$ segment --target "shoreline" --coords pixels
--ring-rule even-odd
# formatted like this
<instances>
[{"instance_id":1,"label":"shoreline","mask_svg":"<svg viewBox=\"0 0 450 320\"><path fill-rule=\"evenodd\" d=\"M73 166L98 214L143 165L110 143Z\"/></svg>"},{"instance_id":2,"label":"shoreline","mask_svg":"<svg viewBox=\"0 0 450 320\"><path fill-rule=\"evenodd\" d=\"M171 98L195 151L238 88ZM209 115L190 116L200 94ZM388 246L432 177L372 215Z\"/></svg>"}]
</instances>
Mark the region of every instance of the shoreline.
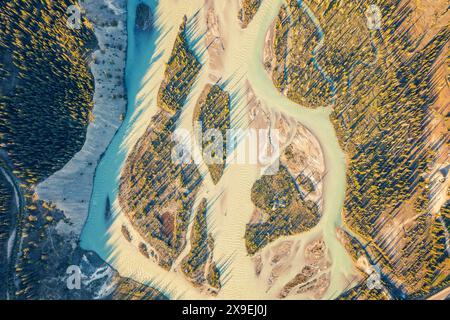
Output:
<instances>
[{"instance_id":1,"label":"shoreline","mask_svg":"<svg viewBox=\"0 0 450 320\"><path fill-rule=\"evenodd\" d=\"M130 225L117 200L117 183L129 151L146 130L155 111L156 91L163 79L164 66L162 62L168 59L180 18L186 14L194 16L201 4L196 2L175 6L172 2L160 3L155 10L157 32L148 38L136 38L129 34L129 94L130 104L123 124L98 169L88 219L81 238L81 247L87 250L93 250L117 269L121 275L130 277L139 282L155 284L175 298L189 299L208 298L190 286L188 280L179 273L165 271L140 253L136 245L127 241L121 231L123 224ZM333 252L330 285L323 298L333 298L336 292L348 285L348 277L353 271L351 264L343 248L334 235L335 225L340 225L340 212L336 212L333 205L342 206L345 193L345 161L329 117L331 110L313 110L300 107L277 91L268 77L259 75L263 68L261 59L251 59L251 57L262 57L265 33L260 31L260 25L269 26L278 11L278 4L262 4L260 13L255 16L257 23L243 31L239 29L236 18L230 10L223 10L227 4L219 0L216 4L218 19L231 28L224 35L225 43L223 78L228 79L226 89L232 93L232 100L236 105L233 121L238 128L247 124L239 120L240 111L244 106L244 100L238 100L239 86L248 79L256 85L256 91L270 107L292 116L317 138L324 153L325 164L334 175L325 177L324 199L324 214L318 226L306 233L298 236L305 244L322 232L328 248ZM208 181L204 186L205 195L213 204L207 220L215 240L214 257L223 271L223 275L227 281L216 298L221 299L229 297L250 298L240 289L244 283L255 298L262 299L270 297L254 273L254 265L245 248L243 239L245 228L253 213L253 204L249 201L251 187L260 174L254 166L229 166L220 182L214 187ZM204 65L195 87L190 94L179 124L181 128L191 127L192 108L205 84L210 82L209 76L210 66ZM113 220L108 222L104 218L104 204L107 197L111 198L113 209ZM226 36L232 33L244 35L243 39L232 41ZM195 40L205 24L198 23L198 27L192 35ZM230 186L238 182L241 187L223 192L225 186ZM131 229L135 241L140 242L140 237ZM202 52L202 46L200 40L195 47ZM205 15L195 15L204 22ZM249 73L244 77L246 67ZM150 45L159 46L157 50Z\"/></svg>"},{"instance_id":2,"label":"shoreline","mask_svg":"<svg viewBox=\"0 0 450 320\"><path fill-rule=\"evenodd\" d=\"M125 80L126 74L127 35L127 9L125 0L104 0L101 6L93 0L88 0L82 4L85 16L93 26L98 45L97 49L92 53L90 67L95 83L93 97L94 106L93 110L94 120L90 122L87 128L85 143L80 151L61 169L36 186L36 192L40 199L55 204L58 209L62 210L70 222L58 224L57 228L60 233L70 235L72 240L78 240L88 215L89 205L93 188L96 169L122 122L121 117L126 110L128 100Z\"/></svg>"}]
</instances>

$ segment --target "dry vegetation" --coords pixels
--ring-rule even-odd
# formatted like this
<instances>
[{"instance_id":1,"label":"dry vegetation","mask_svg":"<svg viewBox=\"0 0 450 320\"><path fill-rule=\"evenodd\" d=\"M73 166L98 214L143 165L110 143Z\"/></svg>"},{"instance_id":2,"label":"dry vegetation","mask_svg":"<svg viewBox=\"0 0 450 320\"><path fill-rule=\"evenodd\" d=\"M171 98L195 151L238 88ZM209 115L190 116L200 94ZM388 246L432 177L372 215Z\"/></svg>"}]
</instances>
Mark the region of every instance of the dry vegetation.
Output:
<instances>
[{"instance_id":1,"label":"dry vegetation","mask_svg":"<svg viewBox=\"0 0 450 320\"><path fill-rule=\"evenodd\" d=\"M184 273L196 286L203 286L207 284L216 289L220 289L220 274L216 265L212 259L212 255L214 247L212 236L208 234L207 221L207 200L203 198L198 207L193 223L190 240L191 244L191 248L187 256L183 260L181 266Z\"/></svg>"},{"instance_id":2,"label":"dry vegetation","mask_svg":"<svg viewBox=\"0 0 450 320\"><path fill-rule=\"evenodd\" d=\"M293 177L286 167L281 166L278 173L274 175L265 175L254 184L252 188L252 201L258 209L262 210L264 217L262 222L248 224L245 235L247 251L252 255L269 243L281 236L296 234L309 230L317 224L320 218L320 213L316 203L309 200L305 201L297 186Z\"/></svg>"},{"instance_id":3,"label":"dry vegetation","mask_svg":"<svg viewBox=\"0 0 450 320\"><path fill-rule=\"evenodd\" d=\"M397 287L401 287L402 294L412 297L424 297L448 285L450 280L448 268L450 262L445 242L445 229L450 227L431 210L436 195L429 177L439 163L448 162L448 93L446 79L448 75L444 67L450 32L448 25L449 9L440 2L398 0L394 1L380 0L372 2L381 9L381 30L371 30L367 27L366 12L368 5L366 1L318 0L304 1L318 19L323 32L323 45L318 46L321 36L317 27L296 0L290 0L282 8L274 24L273 55L270 65L265 66L272 74L274 84L291 99L306 107L333 106L332 119L342 147L348 158L348 185L344 211L344 221L354 237L367 246L367 251Z\"/></svg>"},{"instance_id":4,"label":"dry vegetation","mask_svg":"<svg viewBox=\"0 0 450 320\"><path fill-rule=\"evenodd\" d=\"M241 0L240 5L241 5L241 9L240 9L238 14L238 18L241 22L241 26L242 28L246 28L253 18L257 11L261 3L261 0Z\"/></svg>"},{"instance_id":5,"label":"dry vegetation","mask_svg":"<svg viewBox=\"0 0 450 320\"><path fill-rule=\"evenodd\" d=\"M204 89L197 103L193 118L195 122L201 122L202 127L201 129L203 138L201 142L202 146L202 150L207 151L209 147L216 151L216 147L212 137L208 138L204 133L209 129L219 130L222 136L223 140L222 146L218 146L222 149L222 156L221 160L213 151L211 155L215 163L207 163L208 168L214 183L217 184L223 174L227 155L225 142L227 135L227 131L230 127L230 99L229 94L217 85L207 85Z\"/></svg>"},{"instance_id":6,"label":"dry vegetation","mask_svg":"<svg viewBox=\"0 0 450 320\"><path fill-rule=\"evenodd\" d=\"M448 24L436 29L436 33L418 47L420 36L405 22L414 13L414 3L407 1L374 1L382 11L382 30L369 30L365 24L365 13L367 6L364 1L310 1L309 5L322 24L326 40L323 48L318 54L318 60L327 73L332 76L336 89L335 101L332 119L342 146L348 157L348 185L343 217L347 225L368 248L369 254L395 284L402 289L402 293L411 297L422 297L449 284L450 278L448 271L449 258L445 248L444 225L430 210L430 204L434 196L427 178L441 150L446 148L446 133L436 136L436 128L432 124L432 110L439 94L434 76L439 66L435 63L448 51L449 31Z\"/></svg>"},{"instance_id":7,"label":"dry vegetation","mask_svg":"<svg viewBox=\"0 0 450 320\"><path fill-rule=\"evenodd\" d=\"M172 137L179 115L200 68L200 64L190 49L185 35L186 31L186 18L180 28L165 74L165 78L160 88L158 96L158 106L160 110L153 118L150 125L145 133L139 140L127 159L121 178L119 199L122 207L130 219L134 227L141 235L158 253L158 263L167 270L184 247L188 222L197 192L202 178L195 164L180 164L172 161L172 152L174 145Z\"/></svg>"}]
</instances>

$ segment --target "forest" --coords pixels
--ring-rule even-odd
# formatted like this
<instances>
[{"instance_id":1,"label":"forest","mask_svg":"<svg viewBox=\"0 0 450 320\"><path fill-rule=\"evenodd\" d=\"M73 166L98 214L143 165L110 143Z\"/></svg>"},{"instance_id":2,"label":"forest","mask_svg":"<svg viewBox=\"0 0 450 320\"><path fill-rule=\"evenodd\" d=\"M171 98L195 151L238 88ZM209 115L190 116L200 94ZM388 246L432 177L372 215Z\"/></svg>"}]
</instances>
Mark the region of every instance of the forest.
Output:
<instances>
[{"instance_id":1,"label":"forest","mask_svg":"<svg viewBox=\"0 0 450 320\"><path fill-rule=\"evenodd\" d=\"M238 18L241 22L241 26L242 28L246 28L253 18L261 4L262 0L240 0L240 5L241 7L238 13Z\"/></svg>"},{"instance_id":2,"label":"forest","mask_svg":"<svg viewBox=\"0 0 450 320\"><path fill-rule=\"evenodd\" d=\"M291 174L285 166L280 166L279 172L274 175L264 175L253 185L251 193L251 200L259 210L261 210L265 218L262 222L248 224L245 235L246 245L248 253L252 255L271 242L282 236L292 235L308 231L318 223L321 216L317 204L309 200L305 200L300 192L297 188L295 181Z\"/></svg>"},{"instance_id":3,"label":"forest","mask_svg":"<svg viewBox=\"0 0 450 320\"><path fill-rule=\"evenodd\" d=\"M444 229L448 230L450 225L430 212L430 206L435 195L431 190L429 177L431 169L441 156L439 152L449 143L445 132L437 139L437 130L432 117L448 118L448 113L438 114L433 110L438 92L438 86L434 77L444 50L448 50L450 30L446 25L428 41L420 45L424 37L414 25L413 14L416 9L414 2L379 0L372 2L380 8L381 22L380 28L370 29L367 24L367 3L363 1L330 0L305 2L317 18L321 31L296 0L289 0L281 9L274 25L274 49L276 65L272 69L273 84L292 100L305 107L332 107L331 118L342 148L347 156L347 189L343 215L345 224L356 238L368 247L368 252L396 284L402 284L402 294L422 298L450 282L449 269L450 260L445 249ZM395 241L386 241L387 223L401 217L411 222L401 230L395 231Z\"/></svg>"},{"instance_id":4,"label":"forest","mask_svg":"<svg viewBox=\"0 0 450 320\"><path fill-rule=\"evenodd\" d=\"M182 260L182 269L186 276L197 286L201 286L207 284L216 289L220 289L220 273L212 258L214 243L212 235L208 234L207 219L207 200L203 198L196 210L190 237L191 249L187 256Z\"/></svg>"},{"instance_id":5,"label":"forest","mask_svg":"<svg viewBox=\"0 0 450 320\"><path fill-rule=\"evenodd\" d=\"M66 9L75 2L71 0L57 1L23 0L25 1L6 1L0 13L1 28L0 35L0 147L7 152L14 165L15 174L27 183L35 184L61 168L83 145L85 138L87 125L92 118L91 114L93 106L92 98L94 87L93 77L89 70L90 54L97 44L91 24L83 18L80 29L71 29L66 24L67 18Z\"/></svg>"},{"instance_id":6,"label":"forest","mask_svg":"<svg viewBox=\"0 0 450 320\"><path fill-rule=\"evenodd\" d=\"M221 148L222 150L222 159L219 159L217 155L212 152L211 157L215 163L207 163L208 168L214 183L217 184L224 172L227 155L226 144L227 130L230 129L230 98L229 93L225 91L218 85L206 85L197 103L193 118L194 122L200 122L202 127L201 129L203 138L201 142L203 152L208 151L208 147L212 146L212 150L216 150L215 145L213 148L213 137L209 137L205 134L208 129L216 129L220 131L223 141Z\"/></svg>"},{"instance_id":7,"label":"forest","mask_svg":"<svg viewBox=\"0 0 450 320\"><path fill-rule=\"evenodd\" d=\"M159 265L164 268L169 269L175 259L186 245L187 226L202 178L195 163L185 164L177 163L172 160L172 151L176 142L171 139L186 99L199 72L200 64L189 47L186 37L186 17L180 26L178 34L165 72L165 76L158 93L158 111L151 122L145 133L138 141L128 157L121 177L119 199L121 206L129 217L134 227L149 244L155 249Z\"/></svg>"}]
</instances>

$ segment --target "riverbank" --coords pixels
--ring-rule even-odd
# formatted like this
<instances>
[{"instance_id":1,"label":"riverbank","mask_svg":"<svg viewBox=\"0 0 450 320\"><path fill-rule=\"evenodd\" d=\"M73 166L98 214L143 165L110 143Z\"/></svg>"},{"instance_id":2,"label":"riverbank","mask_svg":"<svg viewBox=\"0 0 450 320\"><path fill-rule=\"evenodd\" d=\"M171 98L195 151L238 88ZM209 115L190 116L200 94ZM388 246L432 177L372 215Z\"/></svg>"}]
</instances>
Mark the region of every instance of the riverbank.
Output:
<instances>
[{"instance_id":1,"label":"riverbank","mask_svg":"<svg viewBox=\"0 0 450 320\"><path fill-rule=\"evenodd\" d=\"M39 184L36 189L40 199L55 204L57 208L63 211L70 223L62 222L58 225L58 231L71 237L73 241L77 240L87 217L96 166L120 125L122 115L125 111L127 101L124 83L127 35L126 14L126 0L97 0L87 0L82 3L85 16L93 25L99 48L92 55L90 67L95 80L93 119L88 126L86 139L82 149L60 170Z\"/></svg>"},{"instance_id":2,"label":"riverbank","mask_svg":"<svg viewBox=\"0 0 450 320\"><path fill-rule=\"evenodd\" d=\"M129 102L124 123L113 140L97 169L88 220L82 234L81 245L84 249L94 250L123 275L143 283L153 283L171 293L171 298L208 298L191 285L183 275L174 269L166 271L140 253L137 244L144 241L131 227L117 200L118 184L124 162L130 151L147 128L156 109L157 92L162 81L166 62L170 55L179 25L184 15L189 17L190 43L201 58L203 66L197 81L190 94L179 123L179 127L192 129L192 119L194 107L204 86L211 82L210 75L206 46L202 38L207 25L205 8L202 1L178 2L169 1L160 3L156 6L151 0L151 8L155 15L155 30L149 38L141 34L130 33L128 38L127 83ZM330 277L328 289L320 295L324 298L333 298L349 285L348 277L353 271L351 261L336 237L335 227L340 224L340 215L345 193L345 160L329 118L330 111L323 108L312 110L297 105L278 92L265 72L262 60L265 33L276 16L282 3L281 0L275 3L263 2L252 23L245 30L241 29L237 18L238 2L214 1L215 12L220 25L227 26L221 30L221 40L224 44L223 67L213 71L217 77L219 71L225 90L230 91L232 127L238 129L248 128L246 99L241 97L248 79L259 99L268 107L295 119L316 137L324 151L325 165L328 171L325 177L323 190L324 204L323 217L318 225L309 232L284 238L279 240L297 239L305 246L322 237L331 257ZM211 204L208 209L207 222L215 241L214 257L220 267L224 284L216 298L240 298L269 299L277 297L277 292L266 293L264 282L255 275L254 264L245 247L244 235L247 223L251 220L254 209L250 196L252 186L262 173L256 165L228 165L220 181L214 186L207 175L199 197L205 197ZM113 209L113 221L104 221L105 200L110 197ZM122 234L123 224L132 233L133 241L129 242ZM130 1L129 24L134 23L133 7L137 1ZM306 298L311 296L307 293L300 296Z\"/></svg>"}]
</instances>

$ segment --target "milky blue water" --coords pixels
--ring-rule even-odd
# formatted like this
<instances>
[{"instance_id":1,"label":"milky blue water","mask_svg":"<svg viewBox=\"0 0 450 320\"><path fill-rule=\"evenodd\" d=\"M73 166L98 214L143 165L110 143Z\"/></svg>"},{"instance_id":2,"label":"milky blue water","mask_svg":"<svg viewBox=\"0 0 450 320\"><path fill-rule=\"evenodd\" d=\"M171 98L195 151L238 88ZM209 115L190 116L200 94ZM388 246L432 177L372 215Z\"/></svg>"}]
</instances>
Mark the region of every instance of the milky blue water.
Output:
<instances>
[{"instance_id":1,"label":"milky blue water","mask_svg":"<svg viewBox=\"0 0 450 320\"><path fill-rule=\"evenodd\" d=\"M130 133L136 120L139 115L139 108L142 101L137 100L138 93L144 83L144 77L150 65L154 59L159 59L155 56L156 42L160 32L154 28L152 32L140 32L135 30L135 11L139 0L129 0L127 7L127 18L128 40L125 83L126 83L128 103L125 117L123 122L113 139L111 143L103 155L95 173L93 191L89 208L89 214L81 236L81 244L82 248L95 251L106 261L112 251L107 245L108 234L104 232L108 227L111 222L105 219L105 206L108 195L112 204L117 197L120 172L124 164L127 150L123 145L126 138ZM149 0L144 2L151 6L153 12L155 11L156 1Z\"/></svg>"}]
</instances>

